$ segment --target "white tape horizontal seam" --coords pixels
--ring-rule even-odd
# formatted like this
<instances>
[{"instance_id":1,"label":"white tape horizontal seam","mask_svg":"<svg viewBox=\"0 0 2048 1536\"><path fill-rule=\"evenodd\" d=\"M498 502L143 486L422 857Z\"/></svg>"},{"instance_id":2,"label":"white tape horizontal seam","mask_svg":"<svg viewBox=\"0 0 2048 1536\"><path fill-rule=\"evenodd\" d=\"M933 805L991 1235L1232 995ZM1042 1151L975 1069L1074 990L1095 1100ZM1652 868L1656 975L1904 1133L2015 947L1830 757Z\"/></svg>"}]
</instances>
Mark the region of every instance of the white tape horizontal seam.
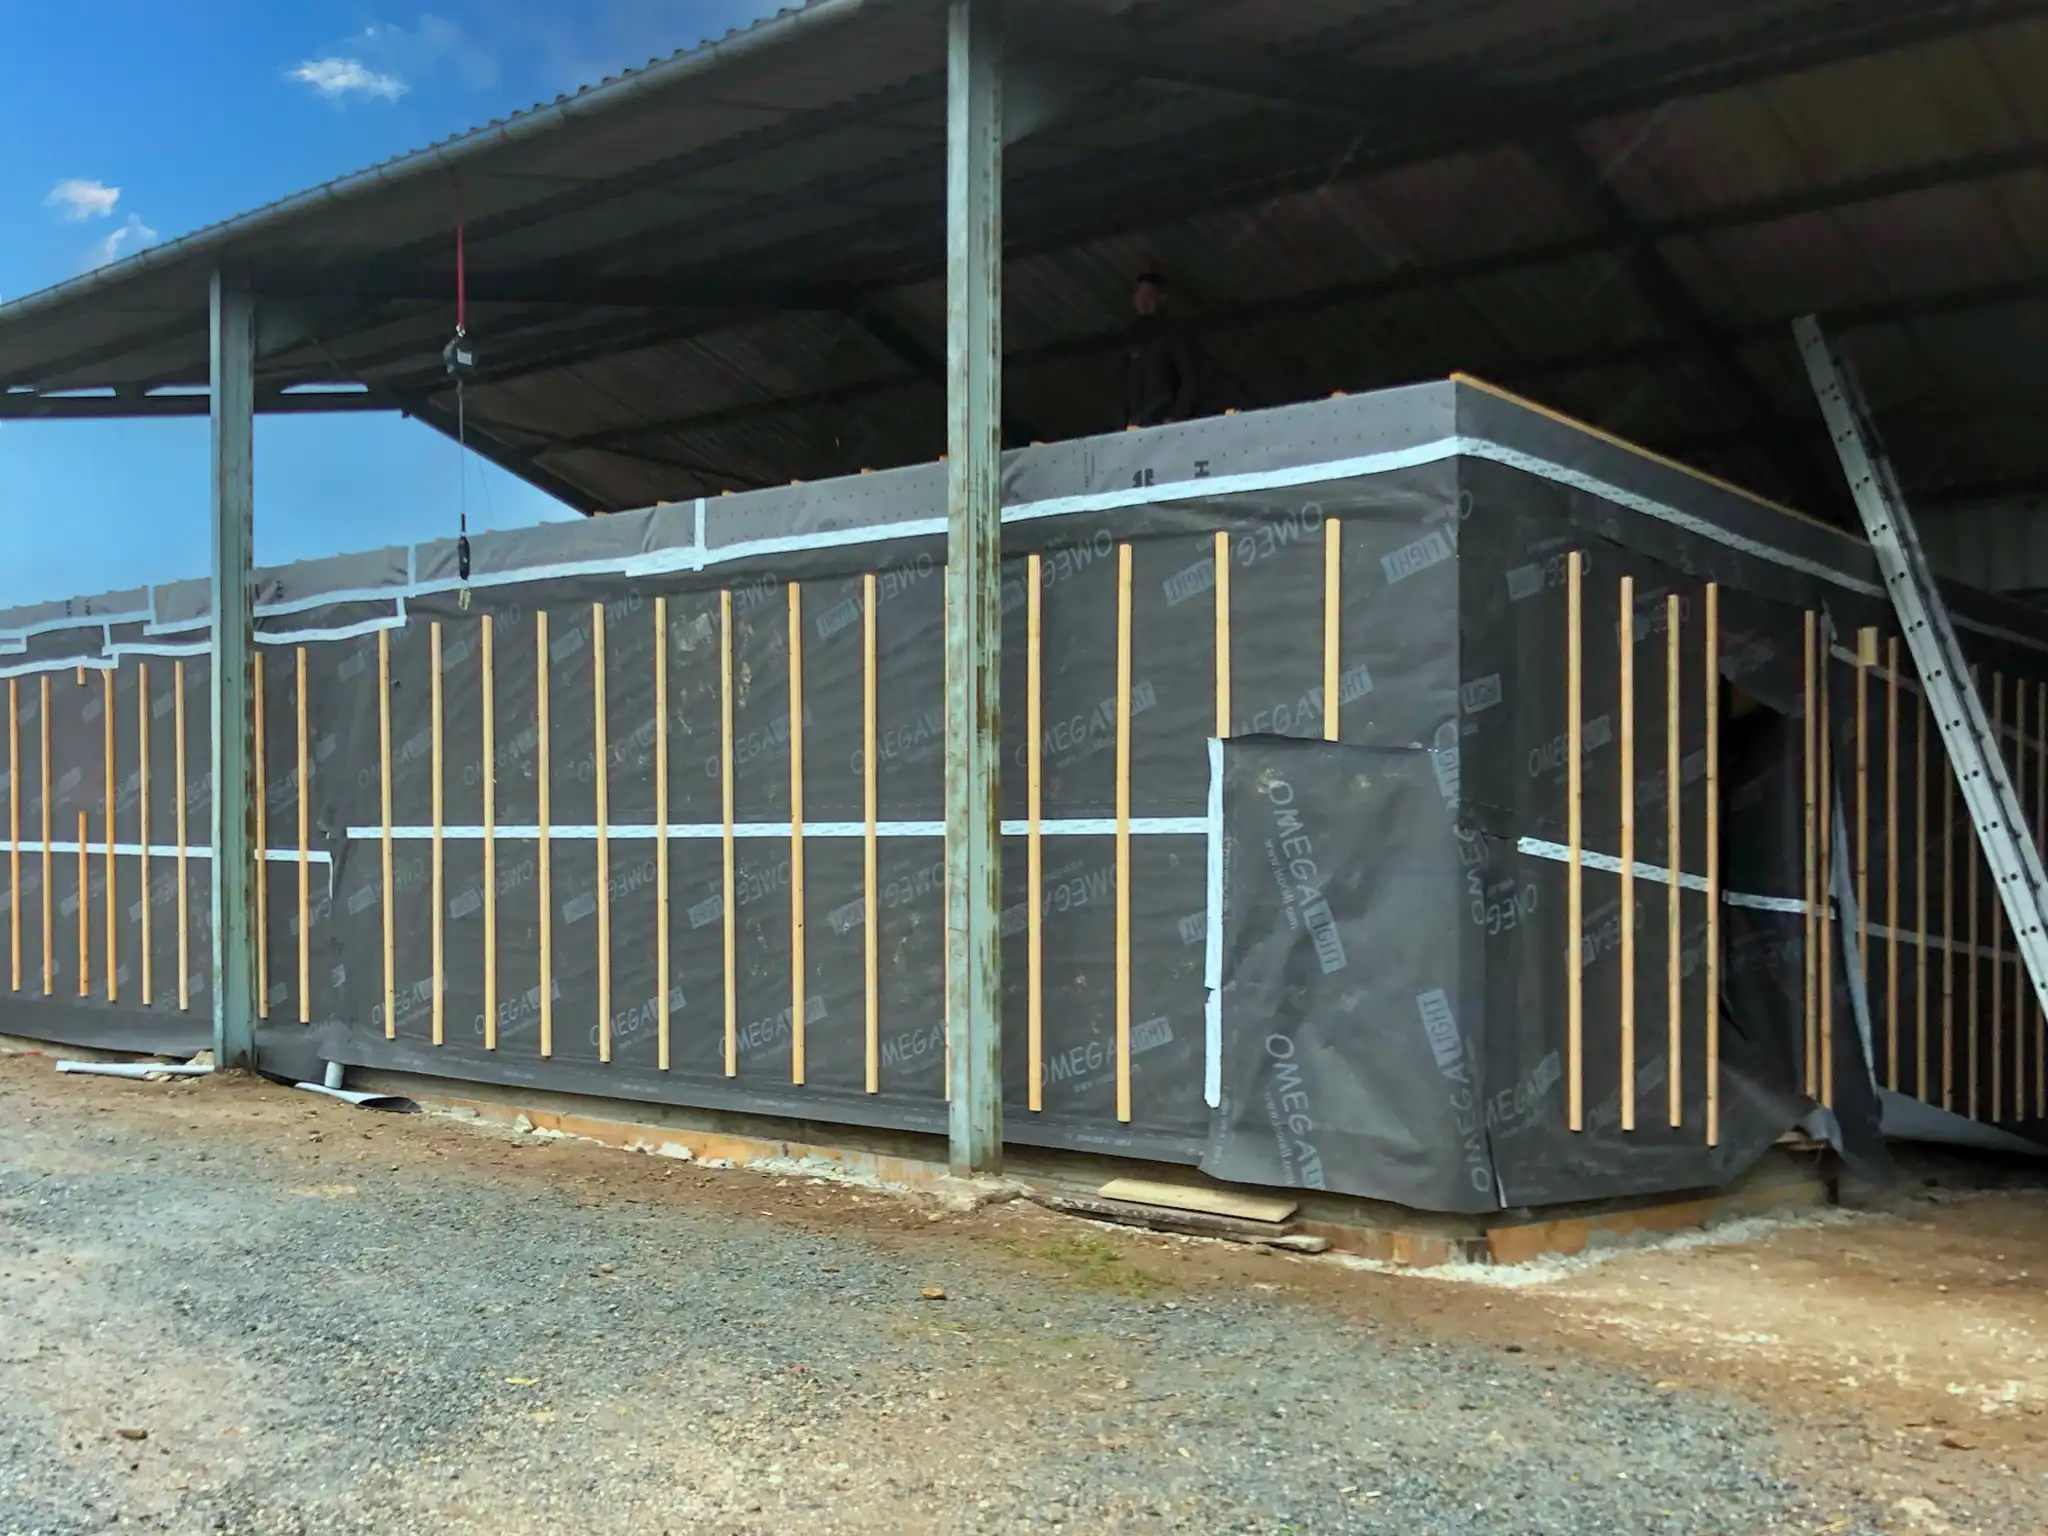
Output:
<instances>
[{"instance_id":1,"label":"white tape horizontal seam","mask_svg":"<svg viewBox=\"0 0 2048 1536\"><path fill-rule=\"evenodd\" d=\"M1208 836L1207 818L1132 818L1129 829L1134 836ZM1038 831L1045 837L1114 835L1118 827L1114 818L1042 820ZM944 838L946 824L936 821L888 821L875 823L877 838ZM807 839L864 839L868 828L864 822L806 822L802 829ZM789 839L793 833L791 822L735 822L731 830L736 839ZM727 830L722 822L673 824L667 828L670 841L722 840ZM656 824L612 824L605 829L609 841L654 841L661 832ZM552 824L548 841L595 842L599 829L593 824ZM500 824L494 829L497 841L539 841L538 824ZM443 841L481 842L486 834L482 825L445 825L440 832ZM394 825L389 832L394 841L431 841L435 835L432 826ZM346 834L353 841L382 841L382 827L350 826ZM1003 832L1006 837L1028 837L1031 828L1027 820L1004 821Z\"/></svg>"},{"instance_id":2,"label":"white tape horizontal seam","mask_svg":"<svg viewBox=\"0 0 2048 1536\"><path fill-rule=\"evenodd\" d=\"M1724 891L1722 898L1724 904L1761 910L1804 914L1807 904L1798 900ZM1569 863L1571 850L1565 845L1541 839L1525 837L1519 840L1518 848L1521 853L1553 862ZM1619 875L1624 865L1618 857L1582 849L1580 855L1582 868ZM1671 882L1669 868L1637 861L1634 866L1637 879L1668 887ZM1683 889L1705 894L1709 886L1704 876L1680 872L1679 883Z\"/></svg>"},{"instance_id":3,"label":"white tape horizontal seam","mask_svg":"<svg viewBox=\"0 0 2048 1536\"><path fill-rule=\"evenodd\" d=\"M43 855L46 845L38 839L25 839L17 844L0 837L0 854ZM296 864L301 859L297 848L273 848L264 855L267 862ZM78 842L52 840L46 847L50 855L74 856L80 851ZM117 858L139 858L144 850L139 843L117 841L112 848ZM176 845L150 844L147 851L151 858L175 861L179 852ZM188 858L211 860L213 850L209 845L188 844L183 851ZM309 850L305 856L307 864L332 864L332 855L324 850ZM84 851L90 856L105 856L107 844L87 840Z\"/></svg>"}]
</instances>

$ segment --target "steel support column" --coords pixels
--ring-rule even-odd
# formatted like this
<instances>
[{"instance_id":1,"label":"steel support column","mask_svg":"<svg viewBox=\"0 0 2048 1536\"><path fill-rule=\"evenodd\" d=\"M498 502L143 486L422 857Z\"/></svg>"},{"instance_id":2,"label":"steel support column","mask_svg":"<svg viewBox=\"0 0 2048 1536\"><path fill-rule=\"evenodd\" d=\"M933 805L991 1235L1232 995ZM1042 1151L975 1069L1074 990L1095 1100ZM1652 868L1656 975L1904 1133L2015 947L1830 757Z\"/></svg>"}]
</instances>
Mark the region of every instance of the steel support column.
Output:
<instances>
[{"instance_id":1,"label":"steel support column","mask_svg":"<svg viewBox=\"0 0 2048 1536\"><path fill-rule=\"evenodd\" d=\"M948 562L946 575L947 719L946 749L947 993L951 1162L956 1173L995 1173L1002 1161L1000 727L1002 158L1003 132L1001 0L951 0L949 19L948 194Z\"/></svg>"},{"instance_id":2,"label":"steel support column","mask_svg":"<svg viewBox=\"0 0 2048 1536\"><path fill-rule=\"evenodd\" d=\"M255 331L253 298L245 281L233 273L216 272L212 281L210 339L211 425L211 615L212 891L215 1060L221 1067L254 1067L257 1008L254 903L256 785L253 770L252 693L254 638L253 599L253 464Z\"/></svg>"}]
</instances>

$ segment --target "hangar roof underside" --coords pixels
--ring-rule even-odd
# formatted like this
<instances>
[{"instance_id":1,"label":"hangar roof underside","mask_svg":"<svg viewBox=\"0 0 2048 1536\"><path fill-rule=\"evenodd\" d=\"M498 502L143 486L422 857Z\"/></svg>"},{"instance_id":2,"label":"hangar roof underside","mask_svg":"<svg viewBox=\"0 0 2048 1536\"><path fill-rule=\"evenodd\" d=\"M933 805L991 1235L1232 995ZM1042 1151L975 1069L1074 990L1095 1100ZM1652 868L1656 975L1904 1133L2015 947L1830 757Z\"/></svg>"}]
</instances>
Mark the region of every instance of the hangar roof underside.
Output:
<instances>
[{"instance_id":1,"label":"hangar roof underside","mask_svg":"<svg viewBox=\"0 0 2048 1536\"><path fill-rule=\"evenodd\" d=\"M1924 506L2048 492L2048 432L2039 431L2048 331L2048 0L1035 0L1013 7L1006 190L1006 432L1016 442L1101 432L1119 423L1130 274L1161 266L1203 361L1205 406L1248 408L1468 371L1779 499L1847 518L1839 475L1789 336L1792 317L1816 309L1845 337L1909 488ZM260 296L259 409L399 409L452 434L455 401L439 359L454 318L456 220L466 228L469 320L484 366L466 395L470 446L579 508L602 511L934 458L944 445L945 20L935 0L817 0L756 27L0 307L0 419L203 413L208 275L223 262L247 270Z\"/></svg>"}]
</instances>

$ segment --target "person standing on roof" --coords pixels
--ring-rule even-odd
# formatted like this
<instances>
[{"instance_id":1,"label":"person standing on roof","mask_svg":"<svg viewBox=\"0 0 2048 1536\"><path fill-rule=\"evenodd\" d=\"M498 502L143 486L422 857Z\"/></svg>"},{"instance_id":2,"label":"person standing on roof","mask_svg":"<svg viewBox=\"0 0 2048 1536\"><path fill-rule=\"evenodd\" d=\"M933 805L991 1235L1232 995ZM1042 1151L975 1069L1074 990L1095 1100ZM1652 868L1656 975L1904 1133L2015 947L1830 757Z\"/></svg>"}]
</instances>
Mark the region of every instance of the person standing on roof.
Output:
<instances>
[{"instance_id":1,"label":"person standing on roof","mask_svg":"<svg viewBox=\"0 0 2048 1536\"><path fill-rule=\"evenodd\" d=\"M1165 279L1159 272L1147 270L1135 279L1132 303L1137 316L1128 334L1125 427L1140 428L1188 420L1195 414L1196 373L1193 352L1180 328L1165 312Z\"/></svg>"}]
</instances>

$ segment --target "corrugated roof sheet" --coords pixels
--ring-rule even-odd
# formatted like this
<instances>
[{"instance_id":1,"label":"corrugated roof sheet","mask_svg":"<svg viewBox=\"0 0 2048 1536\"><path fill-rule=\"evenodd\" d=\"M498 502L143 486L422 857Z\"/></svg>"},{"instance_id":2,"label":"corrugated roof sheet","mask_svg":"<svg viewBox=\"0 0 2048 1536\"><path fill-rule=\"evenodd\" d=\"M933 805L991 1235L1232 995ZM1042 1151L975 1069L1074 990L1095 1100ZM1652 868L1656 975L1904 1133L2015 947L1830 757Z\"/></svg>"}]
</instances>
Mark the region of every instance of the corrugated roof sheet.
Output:
<instances>
[{"instance_id":1,"label":"corrugated roof sheet","mask_svg":"<svg viewBox=\"0 0 2048 1536\"><path fill-rule=\"evenodd\" d=\"M2048 4L2027 0L1757 0L1739 7L1608 0L1072 0L1063 11L1022 7L1013 89L1054 99L1050 123L1009 150L1006 319L1013 428L1052 437L1116 424L1131 272L1161 264L1206 363L1208 405L1247 407L1467 370L1780 497L1807 500L1837 479L1787 333L1792 316L1816 308L1843 329L1913 489L1934 498L2048 484L2048 435L2036 431L2047 326ZM475 331L489 370L468 401L482 451L585 507L606 509L931 457L942 439L944 14L926 0L816 0L723 39L163 247L68 289L0 308L0 386L148 388L204 378L204 279L223 256L250 264L288 338L264 360L265 387L350 377L444 429L453 421L437 354L449 325L455 178L470 225Z\"/></svg>"}]
</instances>

